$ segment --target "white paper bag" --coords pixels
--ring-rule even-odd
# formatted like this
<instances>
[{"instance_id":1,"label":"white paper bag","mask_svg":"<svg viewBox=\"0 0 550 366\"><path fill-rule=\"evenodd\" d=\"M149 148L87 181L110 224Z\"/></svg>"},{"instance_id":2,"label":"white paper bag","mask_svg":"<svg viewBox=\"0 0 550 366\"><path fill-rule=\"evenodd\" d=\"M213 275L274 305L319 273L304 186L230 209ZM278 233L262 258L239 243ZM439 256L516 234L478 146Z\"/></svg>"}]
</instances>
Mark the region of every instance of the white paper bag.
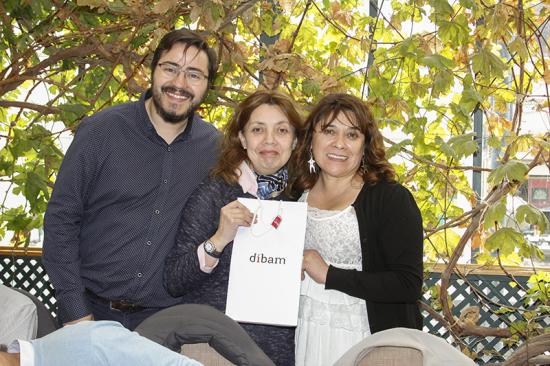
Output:
<instances>
[{"instance_id":1,"label":"white paper bag","mask_svg":"<svg viewBox=\"0 0 550 366\"><path fill-rule=\"evenodd\" d=\"M227 296L226 314L235 320L240 322L290 326L297 326L297 321L301 279L301 273L307 213L307 204L303 202L270 201L254 199L239 198L239 201L249 208L251 212L258 212L257 222L250 227L240 227L233 242L233 246ZM277 227L277 215L281 219Z\"/></svg>"}]
</instances>

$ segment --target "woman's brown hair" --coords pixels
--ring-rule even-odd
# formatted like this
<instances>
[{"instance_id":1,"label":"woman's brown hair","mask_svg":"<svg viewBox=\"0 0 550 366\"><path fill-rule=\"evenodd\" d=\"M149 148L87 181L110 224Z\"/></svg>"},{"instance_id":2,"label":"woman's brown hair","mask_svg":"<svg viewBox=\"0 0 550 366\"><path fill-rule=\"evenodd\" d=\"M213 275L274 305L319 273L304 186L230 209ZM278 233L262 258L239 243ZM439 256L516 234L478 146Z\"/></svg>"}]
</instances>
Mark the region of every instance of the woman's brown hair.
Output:
<instances>
[{"instance_id":1,"label":"woman's brown hair","mask_svg":"<svg viewBox=\"0 0 550 366\"><path fill-rule=\"evenodd\" d=\"M341 113L345 114L349 121L353 123L365 137L365 142L363 162L358 171L366 184L372 185L379 181L395 181L395 171L386 158L383 137L378 127L371 111L367 104L357 97L344 93L340 94L330 94L322 98L310 113L305 123L305 137L299 141L295 157L297 170L296 178L292 183L290 189L294 192L312 188L319 176L319 166L314 173L309 172L309 162L313 135L318 123L321 130L325 130L337 117Z\"/></svg>"},{"instance_id":2,"label":"woman's brown hair","mask_svg":"<svg viewBox=\"0 0 550 366\"><path fill-rule=\"evenodd\" d=\"M238 168L241 163L247 159L247 155L246 151L242 146L239 137L239 132L243 131L250 118L251 115L255 109L264 104L278 106L288 119L290 123L294 128L295 136L299 142L303 133L303 121L292 99L287 95L277 91L269 90L261 90L253 93L240 103L236 109L231 119L223 128L224 134L221 147L219 160L212 170L211 175L216 177L220 177L229 183L236 184L240 175ZM294 169L291 158L288 163L289 177Z\"/></svg>"}]
</instances>

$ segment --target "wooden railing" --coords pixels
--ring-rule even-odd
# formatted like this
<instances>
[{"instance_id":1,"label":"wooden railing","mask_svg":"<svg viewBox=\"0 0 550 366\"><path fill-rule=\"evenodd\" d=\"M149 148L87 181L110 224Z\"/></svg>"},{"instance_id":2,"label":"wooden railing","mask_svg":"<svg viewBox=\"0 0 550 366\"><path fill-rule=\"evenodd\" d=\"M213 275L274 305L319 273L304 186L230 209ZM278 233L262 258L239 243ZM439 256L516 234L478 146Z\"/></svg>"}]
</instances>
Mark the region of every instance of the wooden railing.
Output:
<instances>
[{"instance_id":1,"label":"wooden railing","mask_svg":"<svg viewBox=\"0 0 550 366\"><path fill-rule=\"evenodd\" d=\"M38 257L42 255L42 248L38 247L17 248L5 246L0 246L0 256L7 256L12 255L21 256Z\"/></svg>"}]
</instances>

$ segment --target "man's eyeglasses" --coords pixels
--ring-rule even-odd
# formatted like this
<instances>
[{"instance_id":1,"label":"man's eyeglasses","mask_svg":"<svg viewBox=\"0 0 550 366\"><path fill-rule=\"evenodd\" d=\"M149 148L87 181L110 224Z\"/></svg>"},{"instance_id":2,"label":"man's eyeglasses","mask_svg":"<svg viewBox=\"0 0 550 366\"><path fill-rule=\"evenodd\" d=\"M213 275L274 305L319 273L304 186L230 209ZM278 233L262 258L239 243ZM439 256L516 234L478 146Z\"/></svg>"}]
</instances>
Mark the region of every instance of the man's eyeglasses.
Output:
<instances>
[{"instance_id":1,"label":"man's eyeglasses","mask_svg":"<svg viewBox=\"0 0 550 366\"><path fill-rule=\"evenodd\" d=\"M188 84L193 85L199 85L209 77L205 75L201 71L197 70L192 70L184 69L180 66L168 62L164 62L157 65L167 78L173 79L177 77L182 73L183 73Z\"/></svg>"}]
</instances>

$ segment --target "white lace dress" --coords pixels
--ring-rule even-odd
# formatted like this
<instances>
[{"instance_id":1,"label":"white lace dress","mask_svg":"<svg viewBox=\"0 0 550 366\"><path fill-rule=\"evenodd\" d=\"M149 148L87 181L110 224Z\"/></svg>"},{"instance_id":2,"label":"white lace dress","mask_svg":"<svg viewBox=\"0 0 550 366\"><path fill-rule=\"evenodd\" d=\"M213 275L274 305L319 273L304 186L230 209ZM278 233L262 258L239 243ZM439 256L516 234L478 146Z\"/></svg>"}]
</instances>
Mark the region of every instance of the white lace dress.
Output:
<instances>
[{"instance_id":1,"label":"white lace dress","mask_svg":"<svg viewBox=\"0 0 550 366\"><path fill-rule=\"evenodd\" d=\"M365 301L335 290L325 290L323 285L317 283L306 275L301 287L300 306L295 338L296 346L296 366L317 366L332 365L352 346L370 334L367 311ZM308 212L305 243L305 249L316 249L326 262L340 268L362 270L362 260L357 218L354 208L350 206L341 211L327 211L308 206ZM306 201L307 191L299 200Z\"/></svg>"}]
</instances>

